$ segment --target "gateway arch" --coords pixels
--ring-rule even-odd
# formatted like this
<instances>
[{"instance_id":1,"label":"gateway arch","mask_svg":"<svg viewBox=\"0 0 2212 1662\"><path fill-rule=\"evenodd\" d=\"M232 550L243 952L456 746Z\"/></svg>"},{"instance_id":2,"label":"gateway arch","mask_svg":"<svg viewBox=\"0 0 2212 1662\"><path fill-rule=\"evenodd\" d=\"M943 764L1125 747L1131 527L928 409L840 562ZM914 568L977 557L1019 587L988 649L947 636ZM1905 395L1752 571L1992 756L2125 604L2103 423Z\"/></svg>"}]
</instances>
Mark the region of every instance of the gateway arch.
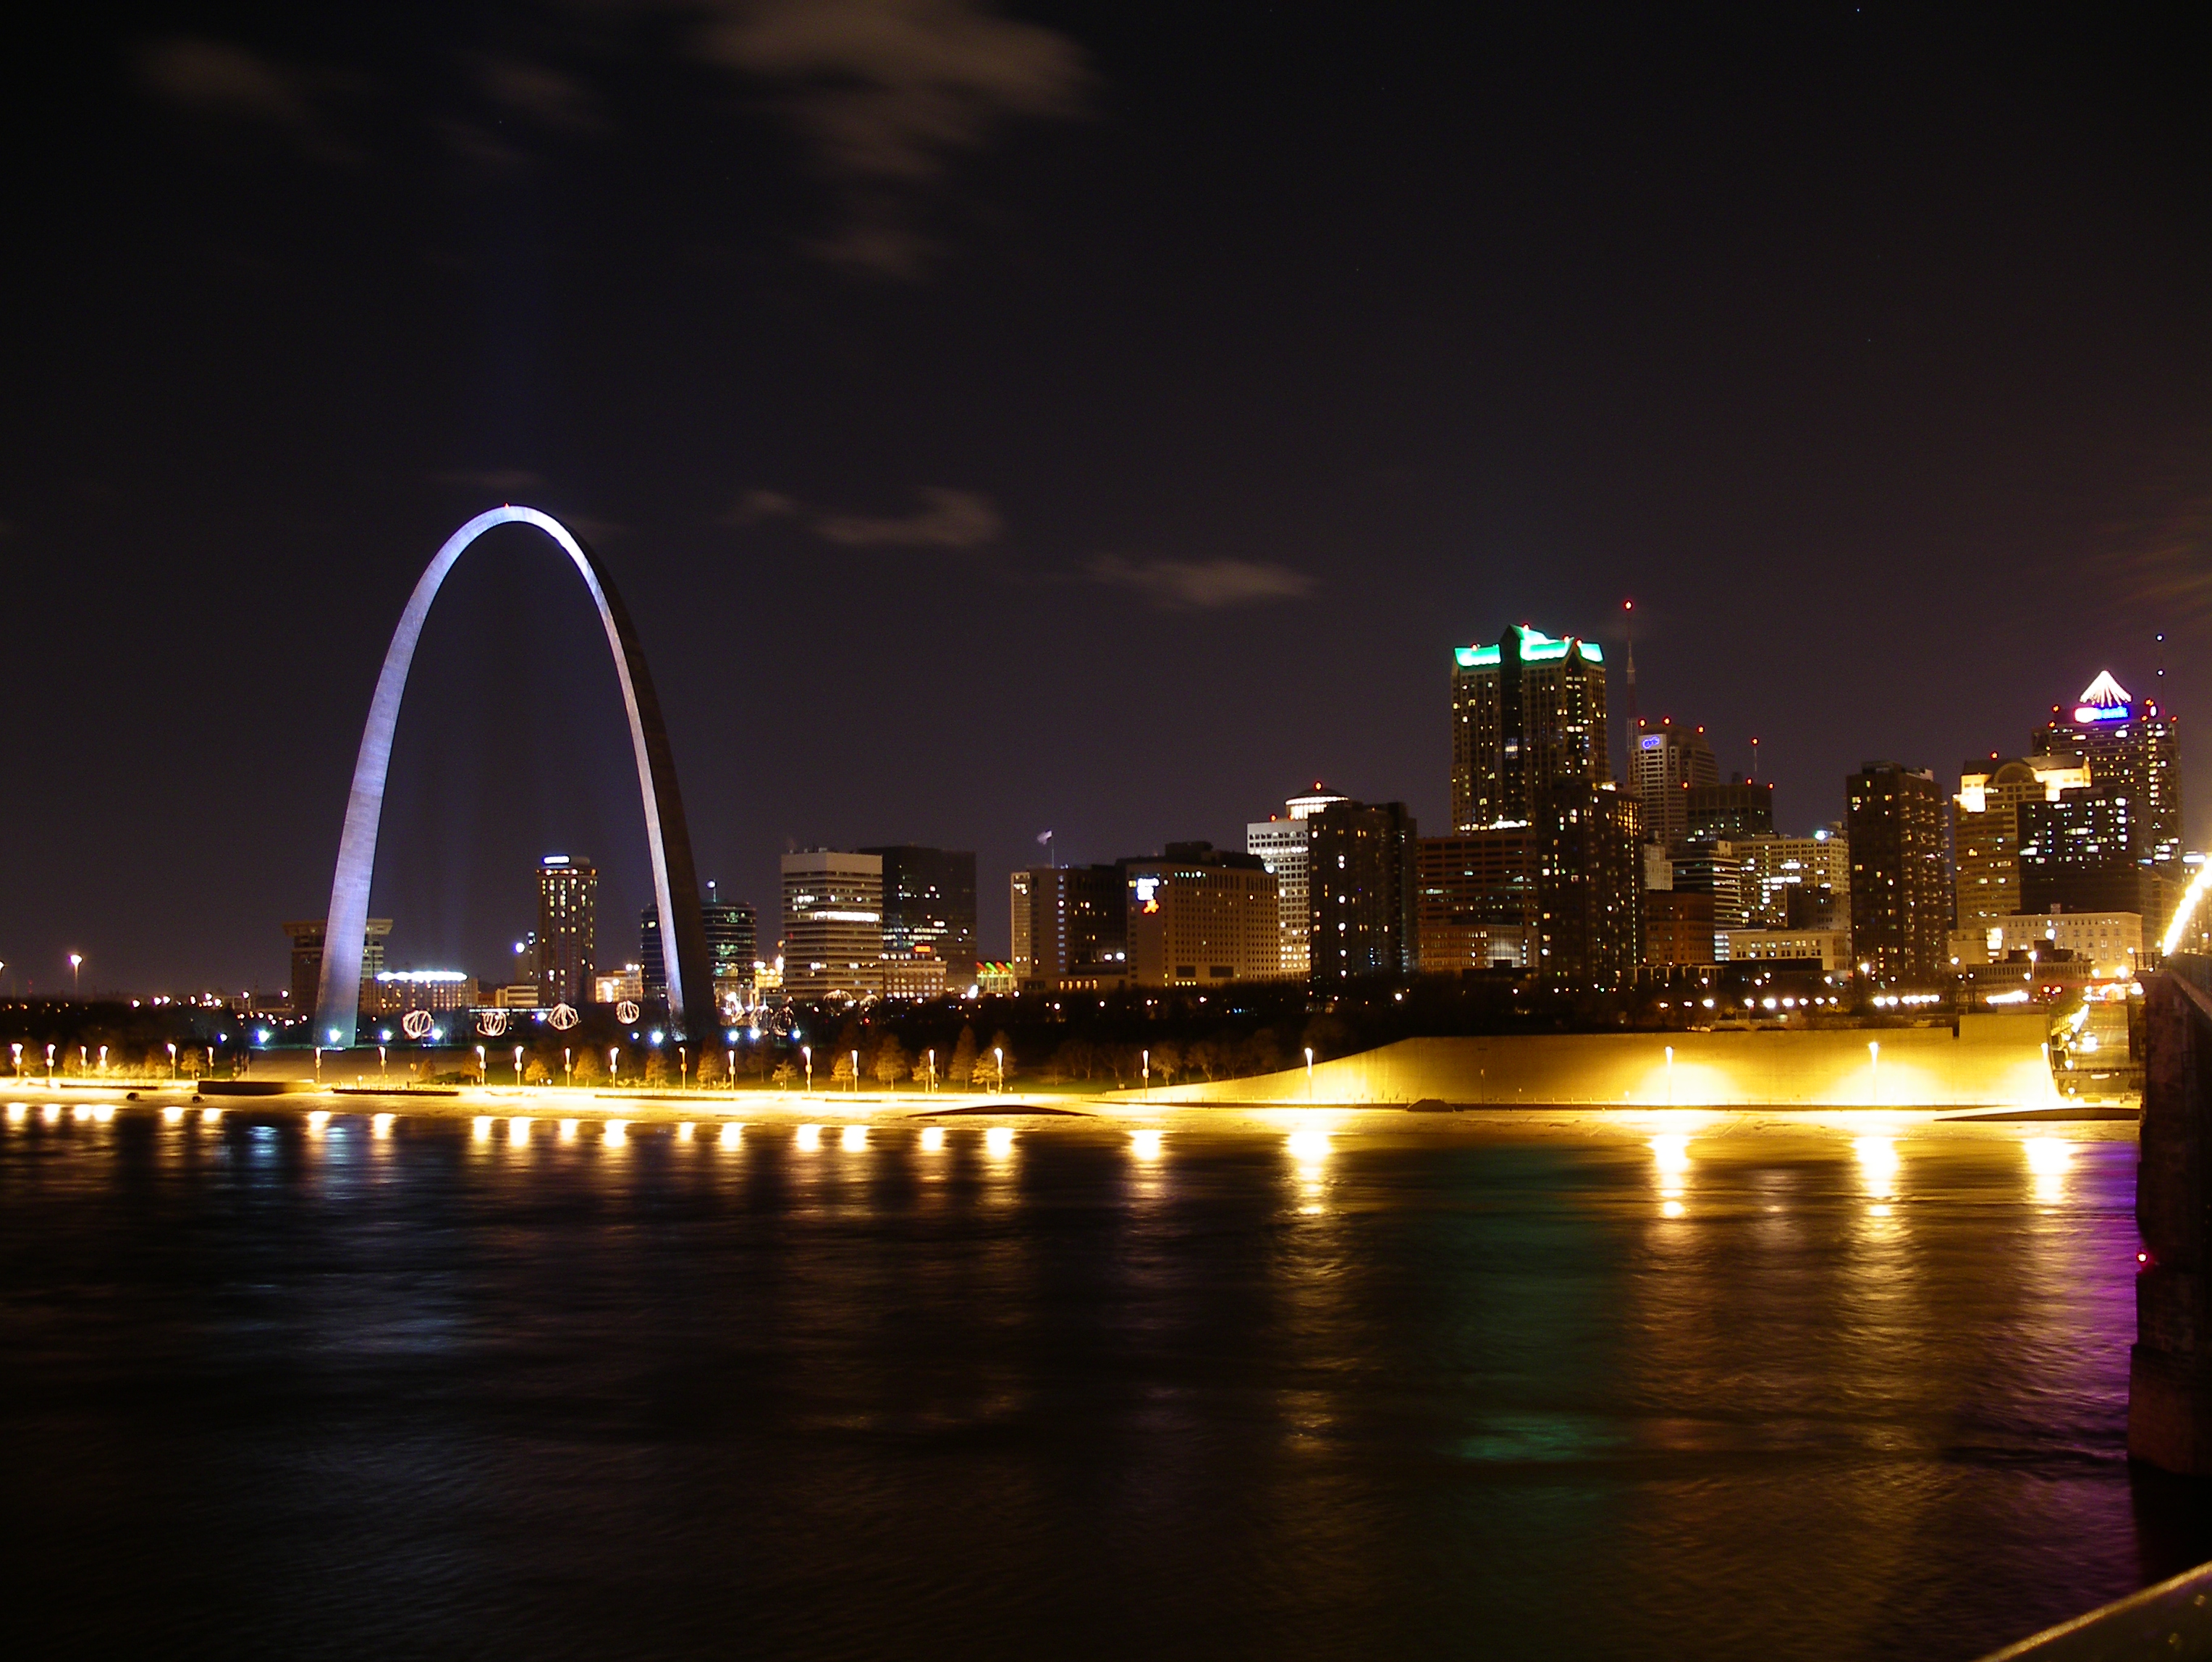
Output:
<instances>
[{"instance_id":1,"label":"gateway arch","mask_svg":"<svg viewBox=\"0 0 2212 1662\"><path fill-rule=\"evenodd\" d=\"M672 1026L681 1038L694 1019L702 1030L712 1025L712 986L695 867L667 734L635 629L621 600L581 543L553 517L531 508L507 505L480 514L462 526L441 547L416 586L384 659L357 758L341 837L326 924L316 1017L316 1035L324 1044L350 1045L356 1037L370 884L392 740L410 666L430 608L452 567L483 533L507 523L532 526L551 539L572 560L597 608L620 684L635 753L664 953Z\"/></svg>"}]
</instances>

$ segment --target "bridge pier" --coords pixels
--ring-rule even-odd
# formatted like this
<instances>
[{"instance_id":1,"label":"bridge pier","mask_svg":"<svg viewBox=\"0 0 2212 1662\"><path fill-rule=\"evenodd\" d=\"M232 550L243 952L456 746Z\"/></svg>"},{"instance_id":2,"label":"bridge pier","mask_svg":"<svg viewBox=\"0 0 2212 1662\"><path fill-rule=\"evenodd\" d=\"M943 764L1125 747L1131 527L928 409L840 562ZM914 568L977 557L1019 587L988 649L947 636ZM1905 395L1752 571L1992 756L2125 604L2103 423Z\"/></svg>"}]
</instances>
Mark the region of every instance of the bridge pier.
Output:
<instances>
[{"instance_id":1,"label":"bridge pier","mask_svg":"<svg viewBox=\"0 0 2212 1662\"><path fill-rule=\"evenodd\" d=\"M2138 1333L2130 1352L2128 1448L2130 1458L2172 1472L2212 1476L2212 958L2176 953L2146 987L2146 1068L2136 1210L2144 1251L2136 1281Z\"/></svg>"}]
</instances>

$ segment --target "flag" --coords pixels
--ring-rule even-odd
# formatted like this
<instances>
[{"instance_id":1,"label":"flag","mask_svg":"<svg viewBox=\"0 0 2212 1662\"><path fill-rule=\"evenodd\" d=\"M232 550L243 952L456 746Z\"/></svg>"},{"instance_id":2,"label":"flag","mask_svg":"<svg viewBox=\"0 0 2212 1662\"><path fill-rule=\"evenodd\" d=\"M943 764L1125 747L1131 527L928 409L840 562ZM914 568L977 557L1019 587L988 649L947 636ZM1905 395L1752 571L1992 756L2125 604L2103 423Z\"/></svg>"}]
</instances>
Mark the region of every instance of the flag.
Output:
<instances>
[{"instance_id":1,"label":"flag","mask_svg":"<svg viewBox=\"0 0 2212 1662\"><path fill-rule=\"evenodd\" d=\"M1050 831L1047 831L1038 834L1036 840L1042 845L1048 845L1055 833Z\"/></svg>"}]
</instances>

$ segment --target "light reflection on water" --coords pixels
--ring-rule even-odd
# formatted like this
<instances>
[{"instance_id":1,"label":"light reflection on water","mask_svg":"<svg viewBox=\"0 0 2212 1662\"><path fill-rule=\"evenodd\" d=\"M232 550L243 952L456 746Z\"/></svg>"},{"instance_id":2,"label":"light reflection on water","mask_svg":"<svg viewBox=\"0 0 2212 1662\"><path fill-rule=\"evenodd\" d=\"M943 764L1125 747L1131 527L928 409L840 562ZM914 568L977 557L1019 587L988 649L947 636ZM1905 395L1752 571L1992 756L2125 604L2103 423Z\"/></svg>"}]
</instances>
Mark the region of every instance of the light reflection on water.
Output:
<instances>
[{"instance_id":1,"label":"light reflection on water","mask_svg":"<svg viewBox=\"0 0 2212 1662\"><path fill-rule=\"evenodd\" d=\"M1759 1657L1971 1656L2209 1552L2120 1458L2133 1269L2131 1142L1882 1129L1745 1134L1657 1116L1562 1132L1391 1135L1377 1118L1285 1117L1268 1129L775 1124L696 1139L650 1121L532 1147L529 1121L333 1114L326 1130L246 1111L190 1127L126 1107L104 1130L12 1118L0 1134L0 1391L22 1586L39 1588L29 1641L254 1652L725 1654L730 1648L853 1653L1464 1654ZM119 1598L103 1566L133 1565Z\"/></svg>"}]
</instances>

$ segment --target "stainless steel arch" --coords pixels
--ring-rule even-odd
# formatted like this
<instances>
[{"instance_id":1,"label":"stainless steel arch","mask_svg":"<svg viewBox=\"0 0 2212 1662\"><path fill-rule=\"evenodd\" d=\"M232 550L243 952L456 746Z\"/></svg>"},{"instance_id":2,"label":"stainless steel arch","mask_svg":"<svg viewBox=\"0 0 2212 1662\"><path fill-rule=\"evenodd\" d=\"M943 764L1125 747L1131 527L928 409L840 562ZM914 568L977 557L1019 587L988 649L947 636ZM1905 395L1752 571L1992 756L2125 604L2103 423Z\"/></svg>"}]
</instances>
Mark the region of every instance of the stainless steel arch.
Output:
<instances>
[{"instance_id":1,"label":"stainless steel arch","mask_svg":"<svg viewBox=\"0 0 2212 1662\"><path fill-rule=\"evenodd\" d=\"M452 566L484 531L509 523L533 526L551 539L572 560L597 606L623 691L638 771L662 941L674 947L665 953L672 1026L684 1037L695 1000L702 1031L711 1025L711 983L694 861L665 724L635 630L619 598L580 542L553 517L530 508L508 505L480 514L460 527L444 545L418 581L387 650L361 744L344 820L326 923L316 1017L316 1037L326 1045L355 1042L370 884L392 743L410 666L428 611Z\"/></svg>"}]
</instances>

